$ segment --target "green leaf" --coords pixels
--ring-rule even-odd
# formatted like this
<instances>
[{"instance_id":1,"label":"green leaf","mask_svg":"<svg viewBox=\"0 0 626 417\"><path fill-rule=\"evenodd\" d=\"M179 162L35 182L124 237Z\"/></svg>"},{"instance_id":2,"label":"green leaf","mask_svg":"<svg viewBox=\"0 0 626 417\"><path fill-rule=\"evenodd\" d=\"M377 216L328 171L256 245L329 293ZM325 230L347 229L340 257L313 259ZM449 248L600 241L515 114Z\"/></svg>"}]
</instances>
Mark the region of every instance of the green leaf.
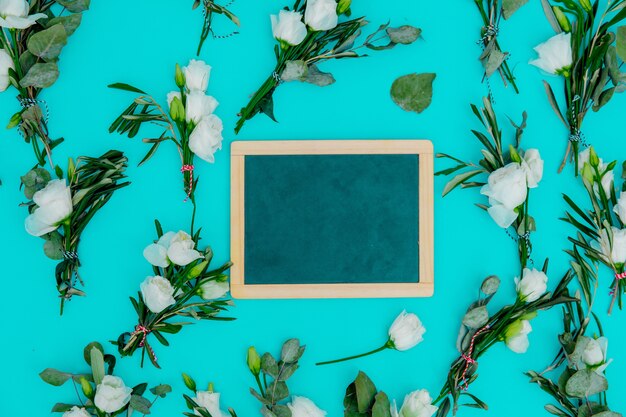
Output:
<instances>
[{"instance_id":1,"label":"green leaf","mask_svg":"<svg viewBox=\"0 0 626 417\"><path fill-rule=\"evenodd\" d=\"M436 75L433 73L426 73L420 74L414 73L400 77L393 82L391 89L391 96L393 101L404 110L419 113L425 110L431 103L433 94L432 85Z\"/></svg>"},{"instance_id":2,"label":"green leaf","mask_svg":"<svg viewBox=\"0 0 626 417\"><path fill-rule=\"evenodd\" d=\"M44 88L51 87L57 79L59 75L59 71L56 63L37 63L31 67L27 74L19 81L20 85L25 88L27 87Z\"/></svg>"},{"instance_id":3,"label":"green leaf","mask_svg":"<svg viewBox=\"0 0 626 417\"><path fill-rule=\"evenodd\" d=\"M57 0L55 1L63 6L69 11L73 13L77 13L85 11L89 9L90 4L90 0Z\"/></svg>"},{"instance_id":4,"label":"green leaf","mask_svg":"<svg viewBox=\"0 0 626 417\"><path fill-rule=\"evenodd\" d=\"M622 417L622 414L611 411L604 411L593 415L593 417Z\"/></svg>"},{"instance_id":5,"label":"green leaf","mask_svg":"<svg viewBox=\"0 0 626 417\"><path fill-rule=\"evenodd\" d=\"M125 83L114 83L107 86L109 87L109 88L138 93L139 94L148 94L143 91L137 88Z\"/></svg>"},{"instance_id":6,"label":"green leaf","mask_svg":"<svg viewBox=\"0 0 626 417\"><path fill-rule=\"evenodd\" d=\"M397 28L390 28L392 27L386 29L387 34L392 42L396 44L410 44L416 41L419 37L421 33L421 29L408 25L404 25Z\"/></svg>"},{"instance_id":7,"label":"green leaf","mask_svg":"<svg viewBox=\"0 0 626 417\"><path fill-rule=\"evenodd\" d=\"M63 48L67 43L67 34L63 24L58 23L42 31L35 33L28 38L27 43L28 50L34 55L39 57L47 61L54 60L58 58Z\"/></svg>"},{"instance_id":8,"label":"green leaf","mask_svg":"<svg viewBox=\"0 0 626 417\"><path fill-rule=\"evenodd\" d=\"M327 86L333 84L335 80L332 74L326 72L320 71L316 65L309 65L307 75L303 81L318 86L322 87Z\"/></svg>"},{"instance_id":9,"label":"green leaf","mask_svg":"<svg viewBox=\"0 0 626 417\"><path fill-rule=\"evenodd\" d=\"M90 360L94 381L96 385L99 385L102 381L105 375L104 360L103 353L95 346L90 349Z\"/></svg>"},{"instance_id":10,"label":"green leaf","mask_svg":"<svg viewBox=\"0 0 626 417\"><path fill-rule=\"evenodd\" d=\"M55 412L62 413L66 412L70 410L75 406L71 404L59 403L57 403L52 407L51 412Z\"/></svg>"},{"instance_id":11,"label":"green leaf","mask_svg":"<svg viewBox=\"0 0 626 417\"><path fill-rule=\"evenodd\" d=\"M478 329L484 326L488 322L489 318L489 314L485 306L481 306L476 308L475 308L466 313L463 319L463 324L468 327L472 329Z\"/></svg>"},{"instance_id":12,"label":"green leaf","mask_svg":"<svg viewBox=\"0 0 626 417\"><path fill-rule=\"evenodd\" d=\"M264 353L261 358L261 370L266 374L274 378L278 378L279 369L276 361L270 353Z\"/></svg>"},{"instance_id":13,"label":"green leaf","mask_svg":"<svg viewBox=\"0 0 626 417\"><path fill-rule=\"evenodd\" d=\"M42 168L36 168L31 170L23 176L21 178L21 182L24 186L24 193L26 198L32 200L34 193L44 188L48 183L51 179L51 175L46 169Z\"/></svg>"},{"instance_id":14,"label":"green leaf","mask_svg":"<svg viewBox=\"0 0 626 417\"><path fill-rule=\"evenodd\" d=\"M455 188L462 183L478 174L482 173L484 170L471 170L473 171L468 171L457 175L450 180L445 186L442 192L442 196L446 195Z\"/></svg>"},{"instance_id":15,"label":"green leaf","mask_svg":"<svg viewBox=\"0 0 626 417\"><path fill-rule=\"evenodd\" d=\"M505 20L509 18L520 8L528 2L528 0L502 0L502 14Z\"/></svg>"},{"instance_id":16,"label":"green leaf","mask_svg":"<svg viewBox=\"0 0 626 417\"><path fill-rule=\"evenodd\" d=\"M190 390L195 392L197 388L196 389L196 384L192 377L191 377L185 373L182 373L182 377L185 385Z\"/></svg>"},{"instance_id":17,"label":"green leaf","mask_svg":"<svg viewBox=\"0 0 626 417\"><path fill-rule=\"evenodd\" d=\"M82 14L78 13L76 14L72 14L65 16L60 16L50 19L47 23L47 27L51 27L55 25L59 24L63 25L67 36L71 36L77 29L80 25L82 20Z\"/></svg>"},{"instance_id":18,"label":"green leaf","mask_svg":"<svg viewBox=\"0 0 626 417\"><path fill-rule=\"evenodd\" d=\"M359 413L364 413L371 408L376 395L376 388L374 384L368 376L360 370L355 381L356 394L358 409Z\"/></svg>"},{"instance_id":19,"label":"green leaf","mask_svg":"<svg viewBox=\"0 0 626 417\"><path fill-rule=\"evenodd\" d=\"M56 231L55 231L45 235L46 241L43 248L44 250L44 254L49 258L53 260L62 260L64 251L63 243L63 239L61 235Z\"/></svg>"},{"instance_id":20,"label":"green leaf","mask_svg":"<svg viewBox=\"0 0 626 417\"><path fill-rule=\"evenodd\" d=\"M270 384L268 386L265 394L265 398L273 402L271 403L276 403L288 397L289 395L289 389L284 381L279 381L275 380Z\"/></svg>"},{"instance_id":21,"label":"green leaf","mask_svg":"<svg viewBox=\"0 0 626 417\"><path fill-rule=\"evenodd\" d=\"M165 398L167 394L171 392L172 390L171 386L167 384L161 384L149 389L152 394L161 398Z\"/></svg>"},{"instance_id":22,"label":"green leaf","mask_svg":"<svg viewBox=\"0 0 626 417\"><path fill-rule=\"evenodd\" d=\"M99 350L104 356L104 350L102 346L99 342L94 342L89 343L84 349L83 352L84 359L88 365L91 365L91 351L94 347Z\"/></svg>"},{"instance_id":23,"label":"green leaf","mask_svg":"<svg viewBox=\"0 0 626 417\"><path fill-rule=\"evenodd\" d=\"M286 82L293 81L298 81L310 83L319 86L326 86L336 82L332 74L320 71L316 65L307 66L305 62L301 60L296 60L294 61L287 61L284 69L281 75L281 79Z\"/></svg>"},{"instance_id":24,"label":"green leaf","mask_svg":"<svg viewBox=\"0 0 626 417\"><path fill-rule=\"evenodd\" d=\"M145 398L141 396L136 395L132 395L130 401L130 407L142 414L146 415L150 414L150 410L151 402Z\"/></svg>"},{"instance_id":25,"label":"green leaf","mask_svg":"<svg viewBox=\"0 0 626 417\"><path fill-rule=\"evenodd\" d=\"M391 417L391 405L389 400L386 394L381 391L375 396L375 400L374 404L372 408L372 417Z\"/></svg>"},{"instance_id":26,"label":"green leaf","mask_svg":"<svg viewBox=\"0 0 626 417\"><path fill-rule=\"evenodd\" d=\"M498 70L508 55L507 53L504 53L497 48L492 48L486 59L482 60L485 71L485 76L489 77Z\"/></svg>"},{"instance_id":27,"label":"green leaf","mask_svg":"<svg viewBox=\"0 0 626 417\"><path fill-rule=\"evenodd\" d=\"M491 275L484 280L481 286L481 292L482 292L486 295L491 295L495 294L498 290L500 285L500 278L494 275Z\"/></svg>"},{"instance_id":28,"label":"green leaf","mask_svg":"<svg viewBox=\"0 0 626 417\"><path fill-rule=\"evenodd\" d=\"M606 378L592 370L586 369L578 371L571 377L569 379L566 384L566 393L570 396L578 398L584 398L606 391L608 388L608 382Z\"/></svg>"},{"instance_id":29,"label":"green leaf","mask_svg":"<svg viewBox=\"0 0 626 417\"><path fill-rule=\"evenodd\" d=\"M626 61L626 26L619 26L616 31L616 54L620 57L622 61Z\"/></svg>"},{"instance_id":30,"label":"green leaf","mask_svg":"<svg viewBox=\"0 0 626 417\"><path fill-rule=\"evenodd\" d=\"M61 386L73 376L71 374L62 372L51 368L47 368L39 374L40 378L45 382L51 385L56 386Z\"/></svg>"},{"instance_id":31,"label":"green leaf","mask_svg":"<svg viewBox=\"0 0 626 417\"><path fill-rule=\"evenodd\" d=\"M283 345L281 352L281 360L286 363L292 363L298 361L301 356L303 352L303 348L301 349L299 339L288 339Z\"/></svg>"}]
</instances>

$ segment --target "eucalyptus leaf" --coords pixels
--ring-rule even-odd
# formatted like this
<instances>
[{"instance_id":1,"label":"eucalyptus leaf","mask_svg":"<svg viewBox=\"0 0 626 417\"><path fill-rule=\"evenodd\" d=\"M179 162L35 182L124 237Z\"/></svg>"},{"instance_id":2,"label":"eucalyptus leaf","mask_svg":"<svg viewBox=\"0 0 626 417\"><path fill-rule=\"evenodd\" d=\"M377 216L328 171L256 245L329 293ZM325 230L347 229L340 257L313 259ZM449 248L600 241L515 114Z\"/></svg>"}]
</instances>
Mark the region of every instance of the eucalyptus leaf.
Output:
<instances>
[{"instance_id":1,"label":"eucalyptus leaf","mask_svg":"<svg viewBox=\"0 0 626 417\"><path fill-rule=\"evenodd\" d=\"M95 346L91 348L90 355L90 360L94 381L96 385L99 385L102 381L105 375L104 360L103 353Z\"/></svg>"},{"instance_id":2,"label":"eucalyptus leaf","mask_svg":"<svg viewBox=\"0 0 626 417\"><path fill-rule=\"evenodd\" d=\"M567 382L566 389L567 395L578 398L585 398L606 391L608 388L608 382L606 378L592 370L586 369L577 371Z\"/></svg>"},{"instance_id":3,"label":"eucalyptus leaf","mask_svg":"<svg viewBox=\"0 0 626 417\"><path fill-rule=\"evenodd\" d=\"M45 255L49 258L53 260L62 260L64 251L63 242L62 236L56 231L48 234L46 238L47 239L43 247Z\"/></svg>"},{"instance_id":4,"label":"eucalyptus leaf","mask_svg":"<svg viewBox=\"0 0 626 417\"><path fill-rule=\"evenodd\" d=\"M391 89L391 94L392 100L404 110L419 113L425 110L430 104L432 100L433 89L432 87L436 74L432 73L424 73L420 74L414 73L400 77L393 82Z\"/></svg>"},{"instance_id":5,"label":"eucalyptus leaf","mask_svg":"<svg viewBox=\"0 0 626 417\"><path fill-rule=\"evenodd\" d=\"M622 61L626 61L626 26L619 26L616 31L616 54L620 57Z\"/></svg>"},{"instance_id":6,"label":"eucalyptus leaf","mask_svg":"<svg viewBox=\"0 0 626 417\"><path fill-rule=\"evenodd\" d=\"M35 33L28 38L27 43L28 49L32 54L41 58L47 61L54 60L58 58L63 48L67 43L67 34L64 26L62 23L58 23L46 29Z\"/></svg>"},{"instance_id":7,"label":"eucalyptus leaf","mask_svg":"<svg viewBox=\"0 0 626 417\"><path fill-rule=\"evenodd\" d=\"M493 48L486 58L482 61L485 69L485 73L486 77L489 77L498 70L508 55L507 53L504 53L497 48Z\"/></svg>"},{"instance_id":8,"label":"eucalyptus leaf","mask_svg":"<svg viewBox=\"0 0 626 417\"><path fill-rule=\"evenodd\" d=\"M510 18L516 11L528 2L528 0L502 0L502 16L506 19Z\"/></svg>"},{"instance_id":9,"label":"eucalyptus leaf","mask_svg":"<svg viewBox=\"0 0 626 417\"><path fill-rule=\"evenodd\" d=\"M171 386L167 384L161 384L149 389L152 394L161 398L164 398L167 394L171 392L172 390Z\"/></svg>"},{"instance_id":10,"label":"eucalyptus leaf","mask_svg":"<svg viewBox=\"0 0 626 417\"><path fill-rule=\"evenodd\" d=\"M56 386L61 386L73 376L71 374L59 371L51 368L47 368L39 374L40 378L45 382L51 385Z\"/></svg>"},{"instance_id":11,"label":"eucalyptus leaf","mask_svg":"<svg viewBox=\"0 0 626 417\"><path fill-rule=\"evenodd\" d=\"M19 82L22 87L27 88L25 87L45 88L50 87L58 79L59 73L58 67L56 63L50 62L52 63L38 63L32 66L28 72Z\"/></svg>"},{"instance_id":12,"label":"eucalyptus leaf","mask_svg":"<svg viewBox=\"0 0 626 417\"><path fill-rule=\"evenodd\" d=\"M34 193L44 188L48 183L51 179L51 175L46 169L38 167L31 170L21 177L21 182L24 187L24 193L26 198L32 200Z\"/></svg>"},{"instance_id":13,"label":"eucalyptus leaf","mask_svg":"<svg viewBox=\"0 0 626 417\"><path fill-rule=\"evenodd\" d=\"M300 343L298 339L288 339L283 345L281 352L281 360L286 363L292 363L298 361L302 355L303 351L300 346Z\"/></svg>"},{"instance_id":14,"label":"eucalyptus leaf","mask_svg":"<svg viewBox=\"0 0 626 417\"><path fill-rule=\"evenodd\" d=\"M142 414L146 415L150 413L151 402L145 398L141 396L137 395L132 395L130 401L130 407L136 411Z\"/></svg>"},{"instance_id":15,"label":"eucalyptus leaf","mask_svg":"<svg viewBox=\"0 0 626 417\"><path fill-rule=\"evenodd\" d=\"M494 275L491 275L484 280L481 286L481 292L482 292L486 295L491 295L495 294L498 290L500 285L500 278Z\"/></svg>"},{"instance_id":16,"label":"eucalyptus leaf","mask_svg":"<svg viewBox=\"0 0 626 417\"><path fill-rule=\"evenodd\" d=\"M57 0L55 1L63 6L69 11L73 13L77 13L85 11L89 9L90 5L90 0Z\"/></svg>"},{"instance_id":17,"label":"eucalyptus leaf","mask_svg":"<svg viewBox=\"0 0 626 417\"><path fill-rule=\"evenodd\" d=\"M396 44L410 44L416 41L419 37L421 33L421 29L408 25L404 25L397 28L390 27L386 29L387 34L392 42Z\"/></svg>"},{"instance_id":18,"label":"eucalyptus leaf","mask_svg":"<svg viewBox=\"0 0 626 417\"><path fill-rule=\"evenodd\" d=\"M71 36L77 29L80 25L82 21L82 14L78 13L65 16L59 16L51 19L47 22L47 26L50 27L59 24L63 25L67 37Z\"/></svg>"},{"instance_id":19,"label":"eucalyptus leaf","mask_svg":"<svg viewBox=\"0 0 626 417\"><path fill-rule=\"evenodd\" d=\"M484 326L488 322L489 318L489 314L485 306L481 306L473 309L466 313L463 319L463 324L468 327L472 329L478 329Z\"/></svg>"}]
</instances>

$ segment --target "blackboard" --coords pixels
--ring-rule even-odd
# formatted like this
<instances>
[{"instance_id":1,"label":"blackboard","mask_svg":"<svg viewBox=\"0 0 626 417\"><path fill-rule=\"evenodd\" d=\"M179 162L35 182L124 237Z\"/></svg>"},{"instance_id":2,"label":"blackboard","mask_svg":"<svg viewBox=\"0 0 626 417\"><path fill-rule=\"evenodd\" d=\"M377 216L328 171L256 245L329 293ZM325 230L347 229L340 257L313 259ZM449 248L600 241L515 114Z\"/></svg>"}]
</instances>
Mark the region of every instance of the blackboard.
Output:
<instances>
[{"instance_id":1,"label":"blackboard","mask_svg":"<svg viewBox=\"0 0 626 417\"><path fill-rule=\"evenodd\" d=\"M231 236L233 251L232 294L236 297L344 297L432 295L432 147L425 141L260 141L234 143L232 151L232 179L233 229Z\"/></svg>"}]
</instances>

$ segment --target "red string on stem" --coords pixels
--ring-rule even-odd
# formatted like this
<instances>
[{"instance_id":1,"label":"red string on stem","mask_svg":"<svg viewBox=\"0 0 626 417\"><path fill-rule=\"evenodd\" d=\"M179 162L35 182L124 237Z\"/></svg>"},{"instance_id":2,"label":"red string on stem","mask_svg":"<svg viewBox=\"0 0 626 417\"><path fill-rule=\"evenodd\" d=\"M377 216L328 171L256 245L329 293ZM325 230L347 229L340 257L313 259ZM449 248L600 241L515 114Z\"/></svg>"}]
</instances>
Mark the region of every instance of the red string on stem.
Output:
<instances>
[{"instance_id":1,"label":"red string on stem","mask_svg":"<svg viewBox=\"0 0 626 417\"><path fill-rule=\"evenodd\" d=\"M184 201L185 203L191 196L191 195L193 188L193 176L194 166L192 165L184 164L181 168L181 173L189 172L189 182L188 187L187 196Z\"/></svg>"},{"instance_id":2,"label":"red string on stem","mask_svg":"<svg viewBox=\"0 0 626 417\"><path fill-rule=\"evenodd\" d=\"M475 339L481 334L490 329L490 325L487 325L477 331L472 337L467 353L463 353L461 356L466 364L461 377L461 383L460 385L464 391L468 389L469 385L469 381L467 380L466 375L471 365L478 364L476 360L472 358L475 343Z\"/></svg>"}]
</instances>

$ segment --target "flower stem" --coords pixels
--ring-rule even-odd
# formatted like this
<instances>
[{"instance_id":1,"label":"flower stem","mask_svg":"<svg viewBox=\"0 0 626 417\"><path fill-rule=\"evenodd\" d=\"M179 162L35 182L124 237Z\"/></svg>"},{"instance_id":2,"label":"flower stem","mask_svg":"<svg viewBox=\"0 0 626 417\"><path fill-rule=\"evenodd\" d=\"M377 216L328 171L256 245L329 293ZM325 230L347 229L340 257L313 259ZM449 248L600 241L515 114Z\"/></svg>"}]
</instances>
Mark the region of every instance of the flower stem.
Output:
<instances>
[{"instance_id":1,"label":"flower stem","mask_svg":"<svg viewBox=\"0 0 626 417\"><path fill-rule=\"evenodd\" d=\"M371 355L382 351L387 349L392 348L389 341L387 341L384 345L378 348L368 352L360 354L339 359L328 361L320 362L316 363L317 366L331 364L346 361L363 357Z\"/></svg>"}]
</instances>

